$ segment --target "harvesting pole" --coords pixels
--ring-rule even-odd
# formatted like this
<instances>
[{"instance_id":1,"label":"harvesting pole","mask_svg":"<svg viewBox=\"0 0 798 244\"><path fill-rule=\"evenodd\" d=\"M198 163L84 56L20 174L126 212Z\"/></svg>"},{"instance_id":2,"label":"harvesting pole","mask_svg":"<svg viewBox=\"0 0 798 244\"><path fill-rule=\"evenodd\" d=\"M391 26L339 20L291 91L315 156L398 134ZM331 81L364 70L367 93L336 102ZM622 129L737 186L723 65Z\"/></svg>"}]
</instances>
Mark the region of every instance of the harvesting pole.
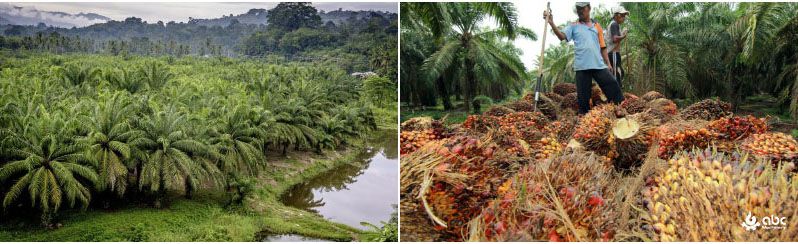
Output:
<instances>
[{"instance_id":1,"label":"harvesting pole","mask_svg":"<svg viewBox=\"0 0 798 244\"><path fill-rule=\"evenodd\" d=\"M538 62L539 66L538 70L539 74L535 88L534 107L535 111L538 111L537 106L539 98L540 91L543 78L543 66L545 50L545 46L546 38L548 30L548 19L551 15L550 2L547 2L547 10L548 14L544 20L543 36L542 38L541 51Z\"/></svg>"}]
</instances>

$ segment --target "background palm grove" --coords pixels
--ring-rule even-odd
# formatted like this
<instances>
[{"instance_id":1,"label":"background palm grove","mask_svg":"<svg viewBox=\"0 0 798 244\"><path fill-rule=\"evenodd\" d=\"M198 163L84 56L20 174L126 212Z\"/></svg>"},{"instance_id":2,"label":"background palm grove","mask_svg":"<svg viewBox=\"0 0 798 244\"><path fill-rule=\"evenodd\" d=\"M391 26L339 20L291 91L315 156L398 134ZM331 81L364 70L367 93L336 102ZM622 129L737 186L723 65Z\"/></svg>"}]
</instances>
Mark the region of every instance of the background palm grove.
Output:
<instances>
[{"instance_id":1,"label":"background palm grove","mask_svg":"<svg viewBox=\"0 0 798 244\"><path fill-rule=\"evenodd\" d=\"M0 221L0 241L252 241L261 230L271 233L294 233L331 240L397 240L396 219L367 231L326 220L322 217L281 205L276 198L288 187L353 157L348 155L364 150L365 132L396 127L396 62L397 14L386 12L342 10L320 13L310 3L282 3L271 9L253 9L243 14L215 19L193 19L187 23L147 23L135 17L77 28L61 28L42 23L35 25L7 23L0 25L0 187L3 211Z\"/></svg>"},{"instance_id":2,"label":"background palm grove","mask_svg":"<svg viewBox=\"0 0 798 244\"><path fill-rule=\"evenodd\" d=\"M533 6L546 6L544 2L521 2L509 3L401 3L400 186L401 240L410 241L798 241L798 225L791 223L775 226L766 221L774 217L795 219L798 196L798 125L798 3L654 3L618 3L631 13L623 26L629 33L620 45L626 75L623 80L624 102L611 103L595 83L588 98L590 112L578 116L574 64L574 44L555 41L543 50L544 66L525 67L521 59L525 52L537 53L539 46L516 46L522 37L532 41L543 34L518 23L521 9L539 21L531 27L539 28L544 22L542 12L532 11ZM593 3L590 14L608 32L612 14L603 3ZM569 10L552 13L562 29L576 20L573 2L557 2ZM744 228L740 223L755 216L765 228ZM540 98L533 92L538 73L543 74Z\"/></svg>"},{"instance_id":3,"label":"background palm grove","mask_svg":"<svg viewBox=\"0 0 798 244\"><path fill-rule=\"evenodd\" d=\"M717 97L729 102L737 109L764 110L769 114L790 120L798 119L798 78L795 39L796 3L638 3L624 2L619 4L631 12L625 25L629 30L629 36L621 46L626 73L625 91L641 94L648 91L657 90L680 104L688 104L704 98ZM447 4L402 4L402 83L402 116L404 120L418 114L440 114L441 109L449 112L456 121L462 121L473 100L500 102L523 95L523 87L531 87L532 76L537 74L537 67L519 67L519 48L508 43L514 37L535 38L535 33L524 34L523 27L514 26L517 13L511 3L497 3L495 8L485 9L482 4L451 3ZM544 86L548 91L556 83L573 83L573 46L563 42L559 46L545 49ZM609 9L594 4L591 17L604 25L612 20ZM573 13L558 13L558 22L572 21ZM524 47L523 51L536 53L539 47ZM456 46L453 40L460 40L460 46Z\"/></svg>"}]
</instances>

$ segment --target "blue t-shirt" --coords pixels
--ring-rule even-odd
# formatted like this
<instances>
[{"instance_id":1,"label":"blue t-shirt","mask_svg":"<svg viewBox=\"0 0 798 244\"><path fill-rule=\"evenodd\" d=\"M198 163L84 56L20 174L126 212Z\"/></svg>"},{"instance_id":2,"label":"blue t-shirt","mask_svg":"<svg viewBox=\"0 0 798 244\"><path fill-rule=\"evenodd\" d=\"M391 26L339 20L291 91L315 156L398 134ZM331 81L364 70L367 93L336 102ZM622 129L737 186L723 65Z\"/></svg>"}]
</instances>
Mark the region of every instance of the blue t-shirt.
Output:
<instances>
[{"instance_id":1,"label":"blue t-shirt","mask_svg":"<svg viewBox=\"0 0 798 244\"><path fill-rule=\"evenodd\" d=\"M603 31L600 25L594 21L590 24L586 24L578 22L572 23L565 28L563 32L566 37L566 41L573 41L575 50L574 69L576 71L592 69L604 69L608 68L604 62L601 52L601 47L606 47L603 36Z\"/></svg>"}]
</instances>

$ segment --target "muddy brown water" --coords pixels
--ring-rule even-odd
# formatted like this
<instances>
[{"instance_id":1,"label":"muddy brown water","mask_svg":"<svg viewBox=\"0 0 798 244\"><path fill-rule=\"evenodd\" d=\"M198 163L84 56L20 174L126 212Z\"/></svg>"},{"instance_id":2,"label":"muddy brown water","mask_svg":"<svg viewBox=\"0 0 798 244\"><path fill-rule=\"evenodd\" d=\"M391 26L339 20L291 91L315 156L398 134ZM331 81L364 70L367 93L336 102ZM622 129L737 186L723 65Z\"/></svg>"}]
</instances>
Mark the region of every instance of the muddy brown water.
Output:
<instances>
[{"instance_id":1,"label":"muddy brown water","mask_svg":"<svg viewBox=\"0 0 798 244\"><path fill-rule=\"evenodd\" d=\"M318 214L329 220L365 230L370 228L359 224L364 221L377 226L382 226L381 221L388 222L398 203L398 146L396 130L381 130L371 134L366 143L367 150L359 154L354 161L337 167L318 176L296 185L281 195L280 200L283 204ZM286 242L295 241L325 241L319 239L304 237L299 235L287 234L275 235L261 234L262 241L282 241Z\"/></svg>"}]
</instances>

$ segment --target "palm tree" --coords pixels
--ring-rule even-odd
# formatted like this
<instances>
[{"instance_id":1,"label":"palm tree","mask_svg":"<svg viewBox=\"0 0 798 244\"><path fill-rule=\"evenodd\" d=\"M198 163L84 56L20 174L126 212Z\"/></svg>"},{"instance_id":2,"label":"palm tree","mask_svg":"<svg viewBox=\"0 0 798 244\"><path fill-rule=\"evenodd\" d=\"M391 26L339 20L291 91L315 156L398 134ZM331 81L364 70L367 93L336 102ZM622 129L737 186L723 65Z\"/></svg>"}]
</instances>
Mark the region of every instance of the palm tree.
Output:
<instances>
[{"instance_id":1,"label":"palm tree","mask_svg":"<svg viewBox=\"0 0 798 244\"><path fill-rule=\"evenodd\" d=\"M265 163L262 154L255 146L259 139L260 133L257 127L253 126L249 118L248 109L240 107L219 120L219 125L213 128L209 131L210 141L210 145L215 152L219 154L219 169L226 174L234 173L238 172L251 175L257 173L262 168Z\"/></svg>"},{"instance_id":2,"label":"palm tree","mask_svg":"<svg viewBox=\"0 0 798 244\"><path fill-rule=\"evenodd\" d=\"M156 90L161 88L167 84L169 80L173 78L174 74L170 72L168 68L163 64L156 62L152 61L146 63L140 67L138 71L140 75L142 80L147 83L150 89Z\"/></svg>"},{"instance_id":3,"label":"palm tree","mask_svg":"<svg viewBox=\"0 0 798 244\"><path fill-rule=\"evenodd\" d=\"M136 75L123 68L115 70L108 69L103 72L103 77L110 85L116 89L126 90L132 94L142 91L146 88L147 84Z\"/></svg>"},{"instance_id":4,"label":"palm tree","mask_svg":"<svg viewBox=\"0 0 798 244\"><path fill-rule=\"evenodd\" d=\"M76 125L57 117L52 117L44 112L38 119L31 121L23 132L12 133L2 141L3 154L11 155L13 159L0 168L0 182L10 185L4 197L3 206L8 207L19 200L22 195L26 195L30 199L31 207L38 207L42 213L42 224L47 225L65 201L72 208L77 202L85 209L91 200L91 184L98 185L100 182L96 173L90 166L91 160L84 154L85 144L75 141L71 133Z\"/></svg>"},{"instance_id":5,"label":"palm tree","mask_svg":"<svg viewBox=\"0 0 798 244\"><path fill-rule=\"evenodd\" d=\"M86 66L82 66L71 64L64 67L58 69L62 81L66 84L74 86L80 86L94 81L98 78L100 74L100 70L96 69Z\"/></svg>"},{"instance_id":6,"label":"palm tree","mask_svg":"<svg viewBox=\"0 0 798 244\"><path fill-rule=\"evenodd\" d=\"M441 77L447 72L463 75L458 77L464 100L464 108L470 111L470 103L477 94L479 83L489 81L522 82L528 78L523 64L520 60L516 51L495 47L503 39L513 40L518 35L534 40L536 37L532 31L518 26L516 20L515 9L511 3L445 3L450 19L450 28L444 28L441 33L435 36L441 39L439 49L424 61L423 69L429 74L428 79L435 80ZM479 24L486 18L494 18L499 28L494 30L481 28Z\"/></svg>"},{"instance_id":7,"label":"palm tree","mask_svg":"<svg viewBox=\"0 0 798 244\"><path fill-rule=\"evenodd\" d=\"M156 194L155 206L160 208L168 190L184 190L186 196L191 198L193 190L198 189L203 180L212 180L218 171L212 161L202 159L212 156L211 150L204 144L187 136L180 126L184 123L184 116L173 109L159 111L152 115L136 122L136 127L143 132L142 136L132 141L132 145L146 152L146 158L140 164L141 171L139 181L140 188Z\"/></svg>"},{"instance_id":8,"label":"palm tree","mask_svg":"<svg viewBox=\"0 0 798 244\"><path fill-rule=\"evenodd\" d=\"M127 178L128 172L127 163L131 156L131 147L130 142L139 136L140 132L132 128L128 119L134 112L134 108L128 98L120 93L113 93L103 101L98 101L96 106L92 115L85 118L83 123L90 127L90 132L83 140L90 146L88 147L90 157L97 162L100 179L100 190L106 190L116 193L119 197L123 196L127 187ZM109 96L106 92L103 96Z\"/></svg>"}]
</instances>

